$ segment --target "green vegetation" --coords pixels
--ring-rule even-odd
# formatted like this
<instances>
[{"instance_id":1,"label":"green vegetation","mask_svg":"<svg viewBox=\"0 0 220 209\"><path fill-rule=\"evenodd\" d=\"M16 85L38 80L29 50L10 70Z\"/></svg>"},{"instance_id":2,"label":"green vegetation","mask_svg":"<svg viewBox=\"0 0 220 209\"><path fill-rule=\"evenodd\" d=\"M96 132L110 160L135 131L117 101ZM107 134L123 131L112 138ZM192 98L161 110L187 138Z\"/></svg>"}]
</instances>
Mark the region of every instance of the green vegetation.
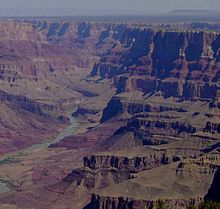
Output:
<instances>
[{"instance_id":1,"label":"green vegetation","mask_svg":"<svg viewBox=\"0 0 220 209\"><path fill-rule=\"evenodd\" d=\"M204 202L199 205L199 209L220 209L220 203L209 201L205 201L207 202Z\"/></svg>"},{"instance_id":2,"label":"green vegetation","mask_svg":"<svg viewBox=\"0 0 220 209\"><path fill-rule=\"evenodd\" d=\"M188 209L197 209L195 205L190 205Z\"/></svg>"},{"instance_id":3,"label":"green vegetation","mask_svg":"<svg viewBox=\"0 0 220 209\"><path fill-rule=\"evenodd\" d=\"M163 200L159 199L155 204L152 209L166 209L165 204Z\"/></svg>"},{"instance_id":4,"label":"green vegetation","mask_svg":"<svg viewBox=\"0 0 220 209\"><path fill-rule=\"evenodd\" d=\"M199 206L191 205L187 208L190 209L220 209L220 203L209 201L205 201L207 202L202 202ZM152 208L153 209L168 209L165 205L164 201L159 199Z\"/></svg>"},{"instance_id":5,"label":"green vegetation","mask_svg":"<svg viewBox=\"0 0 220 209\"><path fill-rule=\"evenodd\" d=\"M189 208L187 209L220 209L220 203L209 201L205 201L207 202L203 202L197 207L194 205L189 206Z\"/></svg>"}]
</instances>

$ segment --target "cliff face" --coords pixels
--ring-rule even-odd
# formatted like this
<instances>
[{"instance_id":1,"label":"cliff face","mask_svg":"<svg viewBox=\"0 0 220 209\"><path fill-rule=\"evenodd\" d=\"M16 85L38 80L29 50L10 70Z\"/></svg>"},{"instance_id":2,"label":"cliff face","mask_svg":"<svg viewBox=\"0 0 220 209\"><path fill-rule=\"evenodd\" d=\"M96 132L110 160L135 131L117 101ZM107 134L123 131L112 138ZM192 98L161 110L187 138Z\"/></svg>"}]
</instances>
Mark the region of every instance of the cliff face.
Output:
<instances>
[{"instance_id":1,"label":"cliff face","mask_svg":"<svg viewBox=\"0 0 220 209\"><path fill-rule=\"evenodd\" d=\"M69 76L75 74L76 68L91 69L94 64L102 54L121 38L125 30L128 26L124 24L79 22L67 21L31 20L24 20L22 21L1 21L0 24L1 27L0 32L1 36L0 43L0 80L13 85L23 84L26 80L35 82L46 77L54 80L54 75L61 75ZM80 72L81 74L85 73L86 75L90 72Z\"/></svg>"},{"instance_id":2,"label":"cliff face","mask_svg":"<svg viewBox=\"0 0 220 209\"><path fill-rule=\"evenodd\" d=\"M95 189L101 189L109 186L115 184L117 184L130 178L130 172L126 171L117 171L114 169L103 169L105 168L98 170L90 170L86 167L77 170L77 169L72 171L68 176L63 179L63 183L69 185L73 185L73 186L76 191L80 187L88 191L92 191Z\"/></svg>"},{"instance_id":3,"label":"cliff face","mask_svg":"<svg viewBox=\"0 0 220 209\"><path fill-rule=\"evenodd\" d=\"M34 21L28 21L29 25L30 24L45 36L46 40L53 44L58 45L69 48L80 50L86 49L86 54L93 52L101 53L109 47L116 41L121 39L123 35L125 30L128 26L124 24L105 23L76 21L77 22L65 21L50 21L46 20L44 21L40 21L32 20Z\"/></svg>"},{"instance_id":4,"label":"cliff face","mask_svg":"<svg viewBox=\"0 0 220 209\"><path fill-rule=\"evenodd\" d=\"M168 207L172 209L175 208L186 208L198 203L200 200L173 200L167 200L162 202L158 201L138 200L137 200L130 198L126 198L122 197L118 198L110 197L104 197L97 195L93 195L91 201L91 203L87 206L83 208L86 209L101 209L105 208L112 209L118 208L116 209L125 209L123 208L130 209L135 209L146 208L148 209L162 207Z\"/></svg>"},{"instance_id":5,"label":"cliff face","mask_svg":"<svg viewBox=\"0 0 220 209\"><path fill-rule=\"evenodd\" d=\"M104 122L115 116L119 115L123 113L123 106L121 101L119 100L121 99L113 98L112 98L105 109L103 111L101 122Z\"/></svg>"},{"instance_id":6,"label":"cliff face","mask_svg":"<svg viewBox=\"0 0 220 209\"><path fill-rule=\"evenodd\" d=\"M92 122L86 132L68 136L53 145L43 153L44 169L28 167L24 174L25 178L31 173L34 182L38 183L37 189L28 181L20 190L3 198L6 203L19 203L18 207L31 206L31 202L27 203L27 199L34 199L38 208L72 208L80 209L79 202L87 203L89 193L95 193L87 207L91 209L140 209L156 207L160 204L173 209L186 208L201 201L207 193L219 162L220 74L220 36L218 32L196 31L186 29L184 25L159 25L129 24L95 22L42 20L24 20L20 21L0 21L0 140L1 144L0 154L24 148L45 140L62 128L62 123L69 122L67 115L70 111L76 110L72 115L76 117L81 116L87 117ZM214 198L218 197L218 171L208 194ZM82 158L82 152L84 157L83 166L70 172L76 161ZM24 166L33 162L38 164L38 159L26 156ZM57 184L44 186L49 182L55 182L68 173L70 173ZM53 197L49 207L47 194ZM192 28L198 26L186 26ZM191 163L185 163L188 159ZM68 207L64 204L68 201Z\"/></svg>"},{"instance_id":7,"label":"cliff face","mask_svg":"<svg viewBox=\"0 0 220 209\"><path fill-rule=\"evenodd\" d=\"M219 88L219 60L220 34L213 32L200 32L186 31L180 32L158 31L135 28L137 29L127 29L119 43L116 46L109 50L107 54L102 57L99 63L95 65L92 74L99 74L101 78L108 77L114 77L118 88L118 92L127 91L139 90L145 93L152 93L161 91L164 97L183 97L187 99L202 99L207 98L214 99Z\"/></svg>"},{"instance_id":8,"label":"cliff face","mask_svg":"<svg viewBox=\"0 0 220 209\"><path fill-rule=\"evenodd\" d=\"M121 97L118 95L117 97L113 97L106 107L103 112L102 121L103 123L109 120L114 120L119 119L126 121L126 125L122 127L116 131L114 136L120 135L124 135L127 133L131 133L141 144L146 145L148 144L167 143L166 136L175 137L182 137L187 136L194 135L198 132L210 133L217 134L218 132L219 125L218 121L220 116L207 113L210 111L208 107L204 108L201 106L201 103L194 103L194 108L190 108L193 103L183 102L182 103L172 101L168 102L160 97L156 97L147 99L139 99L135 100L134 98L127 97ZM153 135L157 135L158 141L155 141ZM164 139L159 139L158 135L164 136ZM217 112L219 111L215 108L212 110ZM198 123L199 118L203 119ZM191 117L191 121L187 119Z\"/></svg>"},{"instance_id":9,"label":"cliff face","mask_svg":"<svg viewBox=\"0 0 220 209\"><path fill-rule=\"evenodd\" d=\"M110 187L100 190L95 194L92 195L90 203L84 208L87 209L106 208L110 209L119 208L140 209L149 208L147 209L156 208L169 208L174 209L181 208L185 209L194 206L196 209L202 200L202 196L206 193L208 189L207 184L211 184L210 183L216 170L215 166L208 163L194 161L188 162L183 161L177 165L169 165L165 167L156 168L137 174L134 178ZM187 194L187 190L191 191L190 195ZM193 182L197 181L192 187L191 183ZM196 188L196 192L192 191ZM170 169L171 167L176 169ZM191 176L191 179L187 178ZM120 194L124 194L121 197ZM162 199L159 198L161 195Z\"/></svg>"},{"instance_id":10,"label":"cliff face","mask_svg":"<svg viewBox=\"0 0 220 209\"><path fill-rule=\"evenodd\" d=\"M120 171L128 171L132 173L129 179L94 192L89 203L84 209L105 208L109 209L118 208L141 209L148 208L157 208L160 203L166 208L178 209L193 206L197 207L207 193L219 162L218 152L219 142L219 124L218 91L211 85L218 86L219 82L212 78L210 82L201 77L206 73L205 71L197 72L193 75L193 70L188 69L189 65L197 66L207 61L214 62L213 66L218 66L218 58L201 58L202 48L200 44L205 36L200 33L190 33L185 37L183 33L178 40L182 45L186 47L184 57L175 57L174 48L168 49L175 36L171 36L171 31L167 37L168 43L164 45L161 37L166 36L158 33L154 40L159 42L156 51L146 55L146 48L135 58L135 55L129 55L133 49L129 44L136 42L128 37L121 44L109 51L109 53L100 60L101 65L97 64L93 75L99 75L102 79L111 78L117 88L117 95L112 98L103 111L102 124L114 121L125 121L126 125L118 129L110 139L111 143L106 152L84 157L84 166L94 170L99 170L113 168ZM182 62L188 67L178 70L171 68L177 59ZM182 35L186 39L196 39L189 41L188 45L181 41ZM195 159L196 163L185 163L183 159ZM212 189L213 197L218 194L218 188ZM128 57L124 61L122 57L129 56L134 57L128 64ZM176 167L169 170L168 166L175 166L176 161L180 161ZM194 52L193 43L201 48ZM139 47L143 46L142 40L146 43L146 39L141 39ZM155 149L153 153L150 153L149 147ZM166 53L173 57L169 60ZM144 56L149 61L144 62ZM117 56L120 50L121 57ZM177 47L176 51L182 51ZM218 184L216 180L213 186ZM141 30L136 33L142 34ZM177 72L181 73L177 77ZM211 35L213 39L217 38ZM216 70L215 78L218 71Z\"/></svg>"},{"instance_id":11,"label":"cliff face","mask_svg":"<svg viewBox=\"0 0 220 209\"><path fill-rule=\"evenodd\" d=\"M165 121L162 117L158 119L153 118L155 119L149 118L153 116L151 116L146 114L145 115L141 115L136 118L132 119L129 123L128 121L128 127L140 129L141 127L144 128L148 128L165 129L167 132L167 134L171 134L177 135L183 133L181 132L185 132L191 134L192 134L196 132L196 128L191 125L192 124L187 124L183 121L175 121L175 117L171 118L169 117L165 117Z\"/></svg>"},{"instance_id":12,"label":"cliff face","mask_svg":"<svg viewBox=\"0 0 220 209\"><path fill-rule=\"evenodd\" d=\"M87 67L93 64L94 57L88 57L88 52L83 61L79 56L67 47L51 44L44 35L42 31L36 30L30 23L16 22L7 22L0 22L1 27L0 31L1 37L0 44L1 48L0 51L1 55L0 66L1 72L0 70L1 79L9 82L12 84L16 84L16 81L29 79L30 80L36 81L44 75L45 76L55 72L57 70L72 70L73 66L83 67ZM75 59L70 59L70 57L74 57L75 54ZM59 35L56 36L60 37Z\"/></svg>"},{"instance_id":13,"label":"cliff face","mask_svg":"<svg viewBox=\"0 0 220 209\"><path fill-rule=\"evenodd\" d=\"M220 124L218 123L214 123L208 122L207 121L206 126L204 129L205 132L214 133L220 133Z\"/></svg>"},{"instance_id":14,"label":"cliff face","mask_svg":"<svg viewBox=\"0 0 220 209\"><path fill-rule=\"evenodd\" d=\"M146 29L142 27L132 27L121 25L94 25L87 22L68 26L62 37L58 37L57 33L53 33L47 40L58 45L65 42L59 40L65 40L73 50L76 46L83 50L86 46L94 55L100 55L100 60L95 63L87 79L91 81L102 82L111 81L116 89L116 94L108 103L102 114L101 123L98 127L83 135L66 138L54 146L74 148L82 148L96 146L103 152L84 156L84 167L80 170L74 170L66 180L80 188L91 191L95 190L90 203L86 208L104 208L108 209L119 208L152 208L158 204L158 199L162 198L164 205L170 208L187 208L191 205L195 205L202 200L208 190L214 171L211 165L205 166L201 163L204 159L197 158L215 149L215 142L219 136L219 112L218 108L219 98L219 62L220 34L215 32L199 32L187 30L166 30ZM197 159L201 162L192 165L186 166L180 162L185 159ZM79 108L76 114L93 114L92 109ZM75 30L74 41L67 38L68 31ZM108 131L119 121L123 126L115 128L111 135ZM42 30L45 35L50 26ZM60 31L64 26L59 26L55 31ZM88 43L97 43L93 47ZM194 174L194 165L197 169Z\"/></svg>"},{"instance_id":15,"label":"cliff face","mask_svg":"<svg viewBox=\"0 0 220 209\"><path fill-rule=\"evenodd\" d=\"M85 22L41 20L18 20L16 21L0 21L0 100L4 103L10 103L10 108L18 109L29 113L27 120L31 121L33 115L33 122L38 116L41 121L45 120L45 124L51 120L51 126L48 131L53 128L61 129L61 121L66 121L69 119L60 118L59 115L66 115L66 109L71 109L86 97L100 96L87 91L88 83L81 84L79 80L85 78L89 73L92 67L102 53L108 48L112 47L112 44L121 38L124 30L128 26L121 24L89 23ZM8 135L7 128L2 129L4 137L13 138L15 145L13 149L16 149L16 144L21 144L20 148L28 146L34 142L32 138L29 143L23 136ZM79 114L97 114L97 110L90 110L83 108L79 109ZM27 131L29 126L25 123L26 127L18 132ZM39 131L42 127L42 123L39 123ZM32 124L38 130L37 124ZM35 139L40 136L33 136ZM81 88L81 92L76 90ZM43 134L46 128L43 128ZM41 141L38 138L36 142ZM7 147L4 152L9 148Z\"/></svg>"},{"instance_id":16,"label":"cliff face","mask_svg":"<svg viewBox=\"0 0 220 209\"><path fill-rule=\"evenodd\" d=\"M131 158L120 156L122 157L116 156L105 156L107 155L99 156L96 155L84 157L84 166L92 169L105 168L115 168L119 170L127 170L130 172L137 172L149 169L174 162L179 160L179 157L178 157L174 155L170 155L163 152L156 152L151 154L150 154L140 157L136 156L138 157Z\"/></svg>"},{"instance_id":17,"label":"cliff face","mask_svg":"<svg viewBox=\"0 0 220 209\"><path fill-rule=\"evenodd\" d=\"M206 200L218 202L220 201L220 195L219 197L220 191L220 170L217 170L214 176L212 184L205 198Z\"/></svg>"}]
</instances>

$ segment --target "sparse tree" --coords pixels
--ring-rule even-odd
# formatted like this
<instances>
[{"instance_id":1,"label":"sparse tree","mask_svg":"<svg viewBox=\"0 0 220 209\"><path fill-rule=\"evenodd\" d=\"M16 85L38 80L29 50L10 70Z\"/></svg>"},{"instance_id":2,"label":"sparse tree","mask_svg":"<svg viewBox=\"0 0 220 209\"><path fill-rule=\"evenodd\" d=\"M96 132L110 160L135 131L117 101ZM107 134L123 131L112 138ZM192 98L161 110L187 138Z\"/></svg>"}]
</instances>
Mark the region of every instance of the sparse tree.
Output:
<instances>
[{"instance_id":1,"label":"sparse tree","mask_svg":"<svg viewBox=\"0 0 220 209\"><path fill-rule=\"evenodd\" d=\"M166 209L165 206L165 204L163 200L159 199L156 203L156 205L155 209Z\"/></svg>"},{"instance_id":2,"label":"sparse tree","mask_svg":"<svg viewBox=\"0 0 220 209\"><path fill-rule=\"evenodd\" d=\"M188 209L196 209L198 208L194 205L190 205Z\"/></svg>"},{"instance_id":3,"label":"sparse tree","mask_svg":"<svg viewBox=\"0 0 220 209\"><path fill-rule=\"evenodd\" d=\"M206 201L204 202L199 205L199 209L220 209L220 203L210 201Z\"/></svg>"}]
</instances>

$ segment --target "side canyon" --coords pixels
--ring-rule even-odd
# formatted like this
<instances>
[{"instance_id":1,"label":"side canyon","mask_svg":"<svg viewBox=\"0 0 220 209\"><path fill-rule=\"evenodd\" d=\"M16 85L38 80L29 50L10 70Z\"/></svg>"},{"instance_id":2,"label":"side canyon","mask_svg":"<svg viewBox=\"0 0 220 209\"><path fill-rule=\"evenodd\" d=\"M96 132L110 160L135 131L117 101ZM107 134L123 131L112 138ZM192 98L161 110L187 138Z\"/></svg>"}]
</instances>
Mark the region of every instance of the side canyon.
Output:
<instances>
[{"instance_id":1,"label":"side canyon","mask_svg":"<svg viewBox=\"0 0 220 209\"><path fill-rule=\"evenodd\" d=\"M219 202L220 190L219 175L220 167L220 22L205 23L201 22L155 23L66 20L28 18L15 20L0 20L0 185L8 188L0 190L0 208L7 209L147 209L159 208L180 209L198 208L199 204L205 201Z\"/></svg>"}]
</instances>

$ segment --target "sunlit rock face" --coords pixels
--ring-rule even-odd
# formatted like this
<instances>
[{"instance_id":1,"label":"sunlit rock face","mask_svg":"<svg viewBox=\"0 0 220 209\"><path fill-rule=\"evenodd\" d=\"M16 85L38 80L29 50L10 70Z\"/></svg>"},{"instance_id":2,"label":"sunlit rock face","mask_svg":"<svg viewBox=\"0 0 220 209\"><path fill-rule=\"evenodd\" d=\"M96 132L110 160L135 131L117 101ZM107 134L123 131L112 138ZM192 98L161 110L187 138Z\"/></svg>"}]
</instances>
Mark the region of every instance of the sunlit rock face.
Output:
<instances>
[{"instance_id":1,"label":"sunlit rock face","mask_svg":"<svg viewBox=\"0 0 220 209\"><path fill-rule=\"evenodd\" d=\"M167 24L116 23L97 21L41 20L0 21L0 155L14 151L20 152L19 156L1 161L0 174L6 176L10 173L13 183L18 181L16 189L0 198L0 202L20 208L33 208L32 199L36 208L61 209L77 209L82 208L99 209L141 209L157 207L159 203L168 208L177 209L186 209L193 205L197 206L207 196L217 201L218 188L220 116L219 110L220 106L220 35L215 30L219 25L185 23ZM43 147L37 146L36 150L29 149L27 155L25 150L35 144L46 145ZM18 174L14 175L13 168ZM208 30L201 30L204 26Z\"/></svg>"},{"instance_id":2,"label":"sunlit rock face","mask_svg":"<svg viewBox=\"0 0 220 209\"><path fill-rule=\"evenodd\" d=\"M103 56L99 63L93 67L92 75L99 74L101 78L110 77L117 77L116 84L118 88L118 92L131 91L136 89L147 93L161 91L165 97L183 97L187 99L211 99L215 97L219 88L219 57L220 37L218 33L214 32L177 31L158 31L134 28L126 30L123 37L117 45L108 51L107 55Z\"/></svg>"},{"instance_id":3,"label":"sunlit rock face","mask_svg":"<svg viewBox=\"0 0 220 209\"><path fill-rule=\"evenodd\" d=\"M98 61L101 54L115 42L121 38L124 31L127 26L123 24L77 22L69 21L36 20L6 21L1 20L0 23L0 86L1 90L0 97L3 112L10 107L9 115L1 120L1 134L0 138L5 140L0 149L1 154L13 150L25 148L31 145L45 140L57 133L70 120L59 117L66 114L66 109L74 109L77 102L86 97L99 96L95 93L91 93L86 89L74 91L80 87L75 87L80 79L82 79L89 75L94 63ZM17 126L16 129L12 128L14 122ZM87 113L91 113L91 111L83 110ZM17 123L18 120L22 120L22 123ZM28 124L32 119L32 124ZM23 113L24 117L20 117Z\"/></svg>"}]
</instances>

